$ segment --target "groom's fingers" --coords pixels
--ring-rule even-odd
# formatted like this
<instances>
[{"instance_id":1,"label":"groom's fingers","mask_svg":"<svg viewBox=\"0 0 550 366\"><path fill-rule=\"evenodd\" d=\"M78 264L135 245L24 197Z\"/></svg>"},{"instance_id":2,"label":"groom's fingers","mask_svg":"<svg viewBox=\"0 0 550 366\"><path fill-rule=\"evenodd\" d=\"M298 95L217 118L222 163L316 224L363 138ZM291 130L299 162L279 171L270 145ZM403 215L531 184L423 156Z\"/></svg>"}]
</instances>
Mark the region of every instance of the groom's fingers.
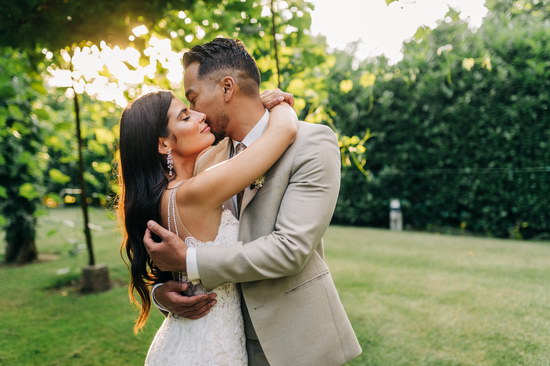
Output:
<instances>
[{"instance_id":1,"label":"groom's fingers","mask_svg":"<svg viewBox=\"0 0 550 366\"><path fill-rule=\"evenodd\" d=\"M159 249L159 244L164 243L162 244L167 244L174 243L174 238L175 234L167 230L151 219L147 224L147 228L144 234L143 241L147 251L150 253L155 249ZM153 240L152 233L157 235L162 239L162 243L158 243Z\"/></svg>"},{"instance_id":2,"label":"groom's fingers","mask_svg":"<svg viewBox=\"0 0 550 366\"><path fill-rule=\"evenodd\" d=\"M153 220L149 220L147 223L147 228L153 233L160 237L163 241L170 238L170 237L174 235L174 233L170 232L160 225Z\"/></svg>"},{"instance_id":3,"label":"groom's fingers","mask_svg":"<svg viewBox=\"0 0 550 366\"><path fill-rule=\"evenodd\" d=\"M176 314L191 319L197 319L207 314L210 310L213 305L215 305L216 301L211 295L207 299L196 301L195 303L196 298L200 298L200 296L195 296L193 297L188 297L184 304L177 307Z\"/></svg>"},{"instance_id":4,"label":"groom's fingers","mask_svg":"<svg viewBox=\"0 0 550 366\"><path fill-rule=\"evenodd\" d=\"M144 245L147 251L150 253L156 248L158 248L158 247L160 243L155 242L152 237L151 231L147 228L144 235L143 240Z\"/></svg>"},{"instance_id":5,"label":"groom's fingers","mask_svg":"<svg viewBox=\"0 0 550 366\"><path fill-rule=\"evenodd\" d=\"M203 294L192 296L185 296L180 294L181 287L175 291L171 289L170 293L173 306L179 311L195 311L200 308L206 303L213 301L216 298L217 294L213 293L207 294Z\"/></svg>"},{"instance_id":6,"label":"groom's fingers","mask_svg":"<svg viewBox=\"0 0 550 366\"><path fill-rule=\"evenodd\" d=\"M145 246L147 247L155 244L155 243L152 238L151 231L147 228L144 235L143 240Z\"/></svg>"},{"instance_id":7,"label":"groom's fingers","mask_svg":"<svg viewBox=\"0 0 550 366\"><path fill-rule=\"evenodd\" d=\"M203 304L201 301L202 306L198 308L193 310L189 310L182 312L182 316L187 318L190 319L197 319L202 317L206 315L211 309L215 304L217 302L214 300L210 301Z\"/></svg>"}]
</instances>

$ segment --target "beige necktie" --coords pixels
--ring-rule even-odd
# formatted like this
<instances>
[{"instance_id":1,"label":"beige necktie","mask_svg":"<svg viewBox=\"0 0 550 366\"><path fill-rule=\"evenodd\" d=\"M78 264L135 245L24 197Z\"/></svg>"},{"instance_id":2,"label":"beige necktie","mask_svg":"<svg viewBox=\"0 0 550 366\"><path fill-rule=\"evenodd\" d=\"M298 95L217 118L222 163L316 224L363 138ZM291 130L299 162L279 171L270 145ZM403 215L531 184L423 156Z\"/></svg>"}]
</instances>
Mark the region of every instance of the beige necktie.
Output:
<instances>
[{"instance_id":1,"label":"beige necktie","mask_svg":"<svg viewBox=\"0 0 550 366\"><path fill-rule=\"evenodd\" d=\"M244 189L238 193L237 196L237 213L240 217L241 205L245 190ZM235 156L237 155L246 149L246 145L245 145L242 143L238 143L235 150Z\"/></svg>"}]
</instances>

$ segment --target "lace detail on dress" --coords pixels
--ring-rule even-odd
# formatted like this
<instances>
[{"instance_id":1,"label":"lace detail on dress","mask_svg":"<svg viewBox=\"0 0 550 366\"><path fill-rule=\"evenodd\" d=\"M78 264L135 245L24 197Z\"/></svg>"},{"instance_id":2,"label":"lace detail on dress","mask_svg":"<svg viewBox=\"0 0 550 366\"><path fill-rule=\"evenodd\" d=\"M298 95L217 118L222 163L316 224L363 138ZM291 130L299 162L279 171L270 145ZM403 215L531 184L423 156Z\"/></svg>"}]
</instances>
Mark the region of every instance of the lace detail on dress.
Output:
<instances>
[{"instance_id":1,"label":"lace detail on dress","mask_svg":"<svg viewBox=\"0 0 550 366\"><path fill-rule=\"evenodd\" d=\"M237 240L232 238L238 238L238 228L239 222L233 215L229 209L225 209L222 213L221 218L220 225L218 229L218 233L215 239L211 241L207 242L203 242L191 236L189 236L185 239L185 243L190 247L207 246L228 245L235 244Z\"/></svg>"},{"instance_id":2,"label":"lace detail on dress","mask_svg":"<svg viewBox=\"0 0 550 366\"><path fill-rule=\"evenodd\" d=\"M243 322L240 304L240 295L234 283L224 283L213 290L217 295L217 303L205 317L195 320L191 320L170 314L165 320L155 336L148 353L145 364L149 366L173 366L177 365L202 366L209 365L224 366L247 366L247 360ZM231 245L237 243L239 222L229 210L223 210L217 236L213 241L202 242L192 237L187 237L185 241L189 247ZM198 293L206 293L204 288L200 282L197 286Z\"/></svg>"}]
</instances>

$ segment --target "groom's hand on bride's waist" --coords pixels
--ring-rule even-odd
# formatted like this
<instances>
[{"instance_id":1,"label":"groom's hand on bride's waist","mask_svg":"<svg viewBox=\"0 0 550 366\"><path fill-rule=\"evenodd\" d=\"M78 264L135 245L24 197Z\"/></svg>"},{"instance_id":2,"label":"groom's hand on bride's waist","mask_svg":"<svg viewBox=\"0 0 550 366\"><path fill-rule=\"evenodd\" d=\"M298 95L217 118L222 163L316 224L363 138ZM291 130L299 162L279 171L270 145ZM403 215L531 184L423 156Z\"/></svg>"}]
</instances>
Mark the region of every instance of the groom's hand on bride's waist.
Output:
<instances>
[{"instance_id":1,"label":"groom's hand on bride's waist","mask_svg":"<svg viewBox=\"0 0 550 366\"><path fill-rule=\"evenodd\" d=\"M154 295L157 302L172 313L189 319L197 319L206 315L216 303L216 293L203 294L194 296L186 296L181 293L187 289L188 283L185 283L173 281L169 281L156 288Z\"/></svg>"},{"instance_id":2,"label":"groom's hand on bride's waist","mask_svg":"<svg viewBox=\"0 0 550 366\"><path fill-rule=\"evenodd\" d=\"M180 272L186 272L186 266L187 246L182 239L175 234L167 230L157 223L151 220L147 223L147 227L143 240L146 249L151 257L154 264L163 271ZM156 234L161 239L161 243L153 240L152 233Z\"/></svg>"}]
</instances>

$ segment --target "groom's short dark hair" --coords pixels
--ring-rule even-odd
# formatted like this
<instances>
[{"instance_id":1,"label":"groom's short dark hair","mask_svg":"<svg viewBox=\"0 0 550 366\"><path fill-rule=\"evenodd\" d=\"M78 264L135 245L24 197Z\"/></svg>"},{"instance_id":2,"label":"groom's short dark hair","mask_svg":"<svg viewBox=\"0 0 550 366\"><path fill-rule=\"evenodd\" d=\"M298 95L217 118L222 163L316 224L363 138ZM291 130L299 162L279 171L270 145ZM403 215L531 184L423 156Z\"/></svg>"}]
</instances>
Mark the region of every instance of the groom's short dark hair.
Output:
<instances>
[{"instance_id":1,"label":"groom's short dark hair","mask_svg":"<svg viewBox=\"0 0 550 366\"><path fill-rule=\"evenodd\" d=\"M247 82L239 83L244 92L248 94L258 93L260 82L260 73L255 61L247 51L242 41L234 39L224 38L216 38L210 42L200 45L195 46L183 55L183 64L184 68L195 62L199 62L198 76L202 78L217 71L226 70L236 70L239 74L239 79L250 79L251 82Z\"/></svg>"}]
</instances>

